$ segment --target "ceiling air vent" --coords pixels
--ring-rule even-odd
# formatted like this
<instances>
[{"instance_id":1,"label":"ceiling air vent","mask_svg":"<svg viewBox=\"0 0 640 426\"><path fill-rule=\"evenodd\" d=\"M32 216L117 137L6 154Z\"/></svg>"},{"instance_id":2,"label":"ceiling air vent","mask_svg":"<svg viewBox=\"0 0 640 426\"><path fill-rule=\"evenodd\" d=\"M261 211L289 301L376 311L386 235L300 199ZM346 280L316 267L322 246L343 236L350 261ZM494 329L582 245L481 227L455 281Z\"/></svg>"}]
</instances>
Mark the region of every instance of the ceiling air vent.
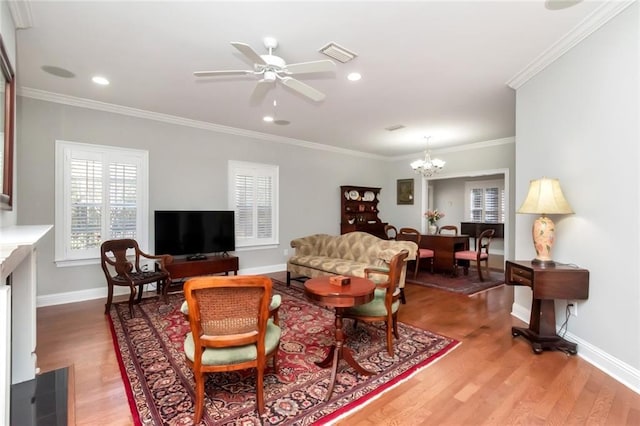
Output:
<instances>
[{"instance_id":1,"label":"ceiling air vent","mask_svg":"<svg viewBox=\"0 0 640 426\"><path fill-rule=\"evenodd\" d=\"M398 125L393 125L385 128L385 130L392 132L393 131L399 130L405 128L405 126L404 125L396 124Z\"/></svg>"},{"instance_id":2,"label":"ceiling air vent","mask_svg":"<svg viewBox=\"0 0 640 426\"><path fill-rule=\"evenodd\" d=\"M324 54L342 63L348 62L354 59L357 55L357 54L333 42L331 42L321 48L320 48L319 52Z\"/></svg>"}]
</instances>

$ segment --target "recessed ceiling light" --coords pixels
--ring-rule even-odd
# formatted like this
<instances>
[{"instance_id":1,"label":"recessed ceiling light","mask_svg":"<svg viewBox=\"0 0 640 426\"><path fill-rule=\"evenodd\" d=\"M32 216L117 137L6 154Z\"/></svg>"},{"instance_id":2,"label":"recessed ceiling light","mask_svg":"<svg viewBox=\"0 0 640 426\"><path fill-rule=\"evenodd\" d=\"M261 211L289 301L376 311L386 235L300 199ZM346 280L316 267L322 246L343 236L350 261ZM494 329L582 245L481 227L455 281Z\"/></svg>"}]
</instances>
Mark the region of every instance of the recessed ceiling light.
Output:
<instances>
[{"instance_id":1,"label":"recessed ceiling light","mask_svg":"<svg viewBox=\"0 0 640 426\"><path fill-rule=\"evenodd\" d=\"M348 73L347 79L351 81L357 81L361 79L361 74L357 72L353 72L349 74Z\"/></svg>"},{"instance_id":2,"label":"recessed ceiling light","mask_svg":"<svg viewBox=\"0 0 640 426\"><path fill-rule=\"evenodd\" d=\"M264 116L263 119L264 122L266 122L270 123L274 121L274 117L270 116Z\"/></svg>"},{"instance_id":3,"label":"recessed ceiling light","mask_svg":"<svg viewBox=\"0 0 640 426\"><path fill-rule=\"evenodd\" d=\"M100 85L108 85L110 84L109 80L104 77L100 76L94 76L92 79L93 82Z\"/></svg>"}]
</instances>

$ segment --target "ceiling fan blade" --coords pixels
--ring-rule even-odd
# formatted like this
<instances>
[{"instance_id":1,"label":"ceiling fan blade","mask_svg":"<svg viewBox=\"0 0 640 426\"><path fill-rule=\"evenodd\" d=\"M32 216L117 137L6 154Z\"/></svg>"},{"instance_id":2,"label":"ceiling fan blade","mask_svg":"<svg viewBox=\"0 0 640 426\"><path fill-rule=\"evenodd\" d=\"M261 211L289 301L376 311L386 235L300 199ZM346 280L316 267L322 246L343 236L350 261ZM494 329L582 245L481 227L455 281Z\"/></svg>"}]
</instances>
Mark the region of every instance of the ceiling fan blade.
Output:
<instances>
[{"instance_id":1,"label":"ceiling fan blade","mask_svg":"<svg viewBox=\"0 0 640 426\"><path fill-rule=\"evenodd\" d=\"M326 72L335 71L336 67L335 63L330 60L321 60L315 61L298 63L290 64L286 65L285 70L286 74L299 74L321 72Z\"/></svg>"},{"instance_id":2,"label":"ceiling fan blade","mask_svg":"<svg viewBox=\"0 0 640 426\"><path fill-rule=\"evenodd\" d=\"M260 104L264 99L268 91L274 87L274 82L263 79L257 82L257 84L252 93L250 101L254 105Z\"/></svg>"},{"instance_id":3,"label":"ceiling fan blade","mask_svg":"<svg viewBox=\"0 0 640 426\"><path fill-rule=\"evenodd\" d=\"M291 77L283 77L281 80L284 85L317 102L321 101L325 99L325 94L302 82Z\"/></svg>"},{"instance_id":4,"label":"ceiling fan blade","mask_svg":"<svg viewBox=\"0 0 640 426\"><path fill-rule=\"evenodd\" d=\"M253 74L253 71L247 70L219 70L217 71L197 71L192 74L197 77L221 76L230 75L242 75Z\"/></svg>"},{"instance_id":5,"label":"ceiling fan blade","mask_svg":"<svg viewBox=\"0 0 640 426\"><path fill-rule=\"evenodd\" d=\"M263 58L259 54L255 52L252 47L247 44L238 42L231 42L231 44L253 63L265 65L267 64Z\"/></svg>"}]
</instances>

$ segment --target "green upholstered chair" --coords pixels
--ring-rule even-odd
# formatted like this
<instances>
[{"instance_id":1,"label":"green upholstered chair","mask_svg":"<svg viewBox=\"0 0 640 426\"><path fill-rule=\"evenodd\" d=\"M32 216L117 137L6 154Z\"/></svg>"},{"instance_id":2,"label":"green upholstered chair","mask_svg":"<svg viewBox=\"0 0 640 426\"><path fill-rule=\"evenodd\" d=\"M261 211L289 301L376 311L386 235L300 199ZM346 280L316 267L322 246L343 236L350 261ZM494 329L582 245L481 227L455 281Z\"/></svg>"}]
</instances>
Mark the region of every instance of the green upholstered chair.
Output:
<instances>
[{"instance_id":1,"label":"green upholstered chair","mask_svg":"<svg viewBox=\"0 0 640 426\"><path fill-rule=\"evenodd\" d=\"M393 340L392 331L396 338L399 338L397 327L397 314L400 304L400 290L398 287L403 264L408 254L408 250L404 250L392 257L388 271L384 271L374 268L369 268L365 269L365 278L372 274L383 274L388 276L387 281L382 283L376 283L376 288L374 292L374 298L371 302L344 310L343 318L351 318L355 320L355 325L357 325L357 321L374 322L384 321L386 328L386 338L387 350L390 356L393 356Z\"/></svg>"},{"instance_id":2,"label":"green upholstered chair","mask_svg":"<svg viewBox=\"0 0 640 426\"><path fill-rule=\"evenodd\" d=\"M275 367L281 332L280 327L273 321L269 321L272 285L271 279L263 276L208 276L189 279L183 287L188 307L188 315L191 331L185 336L184 349L187 361L193 370L195 381L195 423L200 423L204 409L204 396L205 374L256 368L257 373L256 388L257 409L260 416L264 414L265 407L263 390L264 384L264 373L267 357L273 357Z\"/></svg>"},{"instance_id":3,"label":"green upholstered chair","mask_svg":"<svg viewBox=\"0 0 640 426\"><path fill-rule=\"evenodd\" d=\"M281 295L277 294L273 294L270 304L269 308L270 316L273 320L276 325L279 325L279 310L281 303L281 299L282 301ZM180 310L184 315L188 317L189 313L188 305L186 299L181 306Z\"/></svg>"}]
</instances>

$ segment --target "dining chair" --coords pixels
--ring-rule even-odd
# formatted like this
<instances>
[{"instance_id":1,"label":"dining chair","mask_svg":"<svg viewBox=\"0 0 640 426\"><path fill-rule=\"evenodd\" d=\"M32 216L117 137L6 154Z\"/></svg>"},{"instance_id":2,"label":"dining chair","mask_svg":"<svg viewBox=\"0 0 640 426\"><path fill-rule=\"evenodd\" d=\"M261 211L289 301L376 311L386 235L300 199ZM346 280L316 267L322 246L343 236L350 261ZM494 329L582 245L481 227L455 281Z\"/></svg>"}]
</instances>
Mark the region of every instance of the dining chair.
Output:
<instances>
[{"instance_id":1,"label":"dining chair","mask_svg":"<svg viewBox=\"0 0 640 426\"><path fill-rule=\"evenodd\" d=\"M418 247L418 253L415 262L414 279L416 278L418 273L420 260L423 259L430 259L430 270L432 274L434 270L434 259L435 253L432 249L421 248L420 245L421 235L419 231L413 228L403 227L398 231L397 240L408 241L412 241L416 243Z\"/></svg>"},{"instance_id":2,"label":"dining chair","mask_svg":"<svg viewBox=\"0 0 640 426\"><path fill-rule=\"evenodd\" d=\"M265 412L264 391L264 373L267 358L273 358L274 369L277 369L276 359L281 335L281 328L269 319L269 307L271 302L272 282L270 278L263 276L207 276L189 279L183 287L188 306L190 331L185 338L184 349L187 362L193 370L195 381L195 423L199 423L203 416L205 392L205 374L250 369L256 368L256 403L258 412L261 417Z\"/></svg>"},{"instance_id":3,"label":"dining chair","mask_svg":"<svg viewBox=\"0 0 640 426\"><path fill-rule=\"evenodd\" d=\"M495 229L487 229L481 233L477 240L476 250L472 250L456 251L454 254L454 273L457 274L459 264L463 261L464 274L468 275L469 266L471 261L475 261L479 276L480 281L484 281L481 262L485 263L487 277L490 276L490 272L488 263L489 257L489 247L492 239L495 233Z\"/></svg>"},{"instance_id":4,"label":"dining chair","mask_svg":"<svg viewBox=\"0 0 640 426\"><path fill-rule=\"evenodd\" d=\"M133 304L137 291L138 297L136 303L141 301L144 284L156 283L161 286L169 286L171 282L170 274L165 268L166 264L173 258L169 255L153 255L143 252L135 239L116 239L104 241L101 245L101 266L105 275L108 287L107 301L105 305L105 314L108 314L112 303L114 286L126 286L130 288L129 306L130 316L133 317ZM141 258L157 261L157 270L144 270L139 263ZM128 253L134 255L133 262L127 258Z\"/></svg>"},{"instance_id":5,"label":"dining chair","mask_svg":"<svg viewBox=\"0 0 640 426\"><path fill-rule=\"evenodd\" d=\"M393 336L399 339L397 324L397 315L400 305L400 290L398 287L403 265L409 253L407 250L402 250L391 259L388 271L383 271L376 268L365 268L365 278L373 274L378 275L387 275L386 281L381 283L376 283L376 288L374 291L374 298L371 302L346 309L343 313L343 318L350 318L354 320L354 327L357 327L357 321L361 321L372 323L384 321L386 328L386 345L389 356L393 356Z\"/></svg>"},{"instance_id":6,"label":"dining chair","mask_svg":"<svg viewBox=\"0 0 640 426\"><path fill-rule=\"evenodd\" d=\"M388 240L396 240L397 235L398 233L397 228L392 225L385 225L384 230L386 236Z\"/></svg>"},{"instance_id":7,"label":"dining chair","mask_svg":"<svg viewBox=\"0 0 640 426\"><path fill-rule=\"evenodd\" d=\"M441 227L440 227L438 231L438 234L443 234L443 231L445 231L444 234L452 234L457 236L458 234L458 227L454 225L445 225Z\"/></svg>"}]
</instances>

